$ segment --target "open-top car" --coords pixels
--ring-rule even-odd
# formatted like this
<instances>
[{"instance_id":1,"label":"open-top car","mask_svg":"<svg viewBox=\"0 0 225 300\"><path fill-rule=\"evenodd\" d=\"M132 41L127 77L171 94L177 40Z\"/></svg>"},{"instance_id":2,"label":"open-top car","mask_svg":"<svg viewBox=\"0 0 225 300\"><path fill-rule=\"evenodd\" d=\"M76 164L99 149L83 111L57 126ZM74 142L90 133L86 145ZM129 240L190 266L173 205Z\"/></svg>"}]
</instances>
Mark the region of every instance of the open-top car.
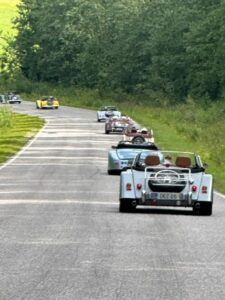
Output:
<instances>
[{"instance_id":1,"label":"open-top car","mask_svg":"<svg viewBox=\"0 0 225 300\"><path fill-rule=\"evenodd\" d=\"M138 153L144 150L154 150L154 151L158 149L156 145L152 143L133 144L132 142L128 141L120 141L117 146L112 146L108 153L108 174L111 175L119 175L123 169L129 166L131 166L134 159Z\"/></svg>"},{"instance_id":2,"label":"open-top car","mask_svg":"<svg viewBox=\"0 0 225 300\"><path fill-rule=\"evenodd\" d=\"M121 112L114 106L102 106L97 112L97 121L99 122L104 121L111 117L116 116L121 117Z\"/></svg>"},{"instance_id":3,"label":"open-top car","mask_svg":"<svg viewBox=\"0 0 225 300\"><path fill-rule=\"evenodd\" d=\"M36 108L39 109L46 109L48 108L55 109L53 108L58 109L59 107L59 100L56 98L52 96L44 96L40 99L36 100Z\"/></svg>"},{"instance_id":4,"label":"open-top car","mask_svg":"<svg viewBox=\"0 0 225 300\"><path fill-rule=\"evenodd\" d=\"M7 95L7 103L12 104L21 104L22 100L21 96L17 94L11 93Z\"/></svg>"},{"instance_id":5,"label":"open-top car","mask_svg":"<svg viewBox=\"0 0 225 300\"><path fill-rule=\"evenodd\" d=\"M143 151L138 154L133 162L132 167L120 173L120 212L127 212L134 211L136 207L140 205L147 206L161 206L184 207L188 207L192 208L195 214L212 215L213 199L213 178L211 174L206 174L204 165L199 155L190 152L164 151Z\"/></svg>"},{"instance_id":6,"label":"open-top car","mask_svg":"<svg viewBox=\"0 0 225 300\"><path fill-rule=\"evenodd\" d=\"M134 123L132 119L130 117L124 116L120 117L114 116L106 120L105 125L105 133L108 134L112 132L119 133L123 133L126 128Z\"/></svg>"},{"instance_id":7,"label":"open-top car","mask_svg":"<svg viewBox=\"0 0 225 300\"><path fill-rule=\"evenodd\" d=\"M128 125L124 131L123 139L125 140L132 141L132 143L139 144L141 144L145 142L149 142L154 143L154 140L153 131L151 128L150 130L146 128L140 128L139 125L135 124L137 125Z\"/></svg>"}]
</instances>

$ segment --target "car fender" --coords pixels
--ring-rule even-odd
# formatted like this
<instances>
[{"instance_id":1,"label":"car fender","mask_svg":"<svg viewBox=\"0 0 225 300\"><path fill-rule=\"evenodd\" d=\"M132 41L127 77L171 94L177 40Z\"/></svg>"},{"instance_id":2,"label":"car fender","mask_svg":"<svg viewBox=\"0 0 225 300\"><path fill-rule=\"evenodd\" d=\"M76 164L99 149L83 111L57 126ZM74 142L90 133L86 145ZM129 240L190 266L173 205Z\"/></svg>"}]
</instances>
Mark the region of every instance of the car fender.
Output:
<instances>
[{"instance_id":1,"label":"car fender","mask_svg":"<svg viewBox=\"0 0 225 300\"><path fill-rule=\"evenodd\" d=\"M146 189L145 188L145 173L142 171L134 171L133 182L134 180L134 185L135 197L140 199L142 196L142 190Z\"/></svg>"},{"instance_id":2,"label":"car fender","mask_svg":"<svg viewBox=\"0 0 225 300\"><path fill-rule=\"evenodd\" d=\"M213 176L210 174L205 174L202 176L202 180L199 188L198 201L204 201L213 202Z\"/></svg>"},{"instance_id":3,"label":"car fender","mask_svg":"<svg viewBox=\"0 0 225 300\"><path fill-rule=\"evenodd\" d=\"M122 171L120 177L120 199L136 199L135 194L135 190L133 181L132 170L130 169L126 171ZM131 184L131 189L129 190L127 190L127 184Z\"/></svg>"},{"instance_id":4,"label":"car fender","mask_svg":"<svg viewBox=\"0 0 225 300\"><path fill-rule=\"evenodd\" d=\"M40 108L41 108L41 100L37 100L36 102L36 106Z\"/></svg>"},{"instance_id":5,"label":"car fender","mask_svg":"<svg viewBox=\"0 0 225 300\"><path fill-rule=\"evenodd\" d=\"M113 149L109 151L108 156L108 170L115 170L120 169L120 166L119 159L115 150Z\"/></svg>"}]
</instances>

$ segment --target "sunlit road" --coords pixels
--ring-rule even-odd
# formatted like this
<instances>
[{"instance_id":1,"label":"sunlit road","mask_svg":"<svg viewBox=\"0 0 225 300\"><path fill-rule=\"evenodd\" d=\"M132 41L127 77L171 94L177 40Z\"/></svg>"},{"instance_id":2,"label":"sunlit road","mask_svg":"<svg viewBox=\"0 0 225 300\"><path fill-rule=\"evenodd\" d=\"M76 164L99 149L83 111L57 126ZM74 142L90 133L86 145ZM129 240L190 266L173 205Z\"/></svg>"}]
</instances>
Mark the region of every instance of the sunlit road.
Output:
<instances>
[{"instance_id":1,"label":"sunlit road","mask_svg":"<svg viewBox=\"0 0 225 300\"><path fill-rule=\"evenodd\" d=\"M46 125L32 141L15 157L5 165L0 167L0 300L5 299L145 299L174 300L178 299L211 300L225 299L225 199L219 196L215 197L214 212L211 217L193 216L190 210L139 209L133 214L118 213L119 176L107 176L107 152L111 145L117 143L118 135L104 135L104 124L96 122L96 113L92 111L62 107L57 110L36 110L34 103L24 102L14 106L15 111L43 116L46 120Z\"/></svg>"}]
</instances>

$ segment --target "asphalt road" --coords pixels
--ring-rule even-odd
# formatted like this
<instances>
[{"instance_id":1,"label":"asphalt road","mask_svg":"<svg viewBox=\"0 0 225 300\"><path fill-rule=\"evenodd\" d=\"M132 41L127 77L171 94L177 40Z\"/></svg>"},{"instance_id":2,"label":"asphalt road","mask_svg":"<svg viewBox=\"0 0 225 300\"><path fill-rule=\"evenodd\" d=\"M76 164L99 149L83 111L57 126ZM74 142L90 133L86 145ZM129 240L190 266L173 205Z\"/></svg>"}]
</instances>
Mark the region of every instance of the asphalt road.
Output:
<instances>
[{"instance_id":1,"label":"asphalt road","mask_svg":"<svg viewBox=\"0 0 225 300\"><path fill-rule=\"evenodd\" d=\"M36 110L34 103L24 102L20 105L13 105L16 111L43 116L47 122L36 138L15 157L5 165L0 167L0 299L135 299L174 300L178 299L211 300L225 299L225 199L220 195L215 196L214 211L212 216L194 216L189 209L138 209L135 214L118 213L119 177L107 175L107 154L109 147L120 138L116 135L104 135L104 124L96 123L96 113L92 111L62 107L57 110Z\"/></svg>"}]
</instances>

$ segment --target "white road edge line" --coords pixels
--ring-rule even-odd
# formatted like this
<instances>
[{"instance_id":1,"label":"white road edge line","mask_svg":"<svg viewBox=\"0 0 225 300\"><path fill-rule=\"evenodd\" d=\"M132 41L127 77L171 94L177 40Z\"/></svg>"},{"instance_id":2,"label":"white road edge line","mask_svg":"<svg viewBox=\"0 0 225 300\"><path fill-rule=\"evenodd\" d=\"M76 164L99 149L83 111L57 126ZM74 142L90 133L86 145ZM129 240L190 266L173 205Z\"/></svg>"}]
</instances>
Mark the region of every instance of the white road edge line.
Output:
<instances>
[{"instance_id":1,"label":"white road edge line","mask_svg":"<svg viewBox=\"0 0 225 300\"><path fill-rule=\"evenodd\" d=\"M214 194L220 197L225 199L225 195L217 191L214 191Z\"/></svg>"},{"instance_id":2,"label":"white road edge line","mask_svg":"<svg viewBox=\"0 0 225 300\"><path fill-rule=\"evenodd\" d=\"M72 200L62 200L64 201L58 200L26 200L22 199L12 200L8 199L10 200L0 200L0 206L2 205L11 204L9 205L18 204L47 204L57 204L61 205L68 204L75 204L94 205L107 205L105 206L117 205L120 203L118 202L108 202L94 201L90 201Z\"/></svg>"}]
</instances>

